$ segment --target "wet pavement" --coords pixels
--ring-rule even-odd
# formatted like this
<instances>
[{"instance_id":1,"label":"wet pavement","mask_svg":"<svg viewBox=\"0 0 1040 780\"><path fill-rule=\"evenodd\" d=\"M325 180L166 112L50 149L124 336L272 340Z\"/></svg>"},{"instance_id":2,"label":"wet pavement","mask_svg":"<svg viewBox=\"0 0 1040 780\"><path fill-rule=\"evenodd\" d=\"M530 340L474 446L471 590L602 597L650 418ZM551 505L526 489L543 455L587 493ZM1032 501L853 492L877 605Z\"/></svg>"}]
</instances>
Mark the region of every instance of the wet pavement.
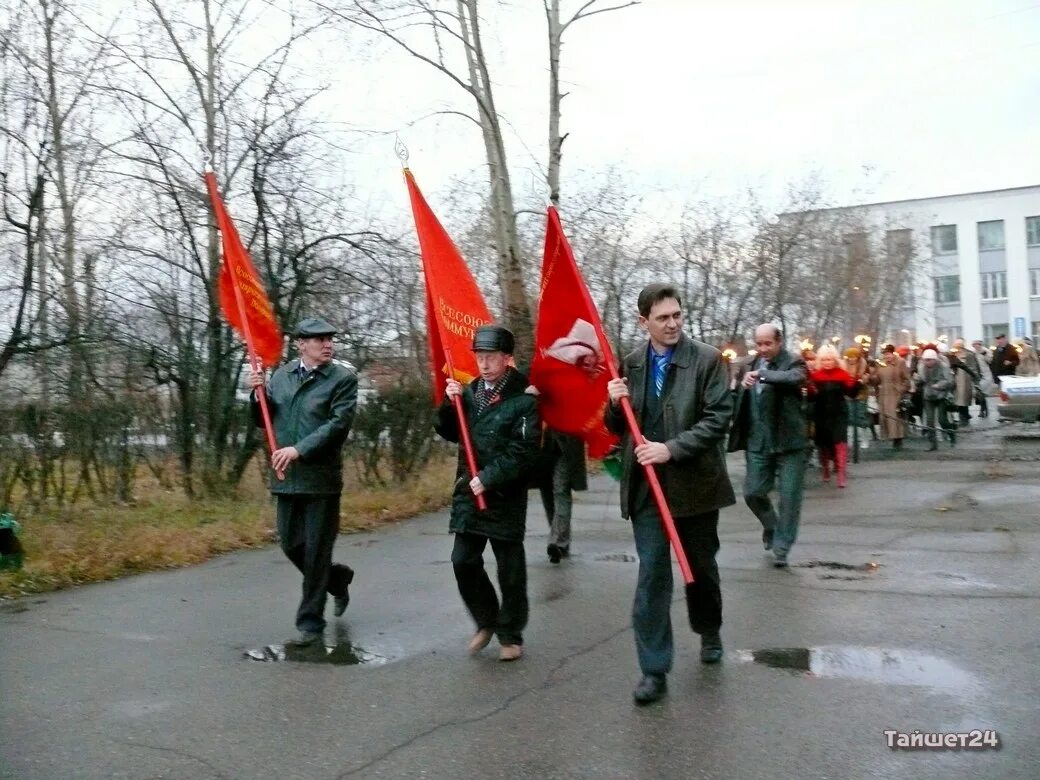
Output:
<instances>
[{"instance_id":1,"label":"wet pavement","mask_svg":"<svg viewBox=\"0 0 1040 780\"><path fill-rule=\"evenodd\" d=\"M340 537L336 555L358 571L347 616L330 622L325 643L300 650L287 648L299 577L276 548L232 554L200 566L0 604L0 777L23 778L660 778L1035 778L1040 775L1040 478L1035 464L1002 460L955 461L912 457L854 465L847 491L824 485L810 472L801 535L787 570L773 569L761 548L756 520L742 505L723 511L720 529L726 656L719 666L701 665L679 601L673 607L678 653L665 701L642 710L632 706L630 693L638 678L629 614L637 566L628 525L618 518L615 484L599 476L577 504L572 556L556 566L546 561L544 517L532 499L528 541L531 617L524 659L511 665L497 662L497 642L472 659L464 649L472 629L454 588L445 515L436 514L369 533ZM1000 736L981 748L894 748L894 734L969 732L977 728ZM743 470L740 458L730 460L737 483Z\"/></svg>"}]
</instances>

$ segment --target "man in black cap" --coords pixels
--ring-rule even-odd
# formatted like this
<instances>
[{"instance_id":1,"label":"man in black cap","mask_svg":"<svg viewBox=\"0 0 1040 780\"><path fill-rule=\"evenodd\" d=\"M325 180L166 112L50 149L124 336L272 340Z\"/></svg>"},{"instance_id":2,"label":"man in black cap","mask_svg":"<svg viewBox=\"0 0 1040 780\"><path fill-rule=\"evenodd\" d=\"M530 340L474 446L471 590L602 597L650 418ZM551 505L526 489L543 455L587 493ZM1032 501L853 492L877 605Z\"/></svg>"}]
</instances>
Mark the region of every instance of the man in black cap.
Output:
<instances>
[{"instance_id":1,"label":"man in black cap","mask_svg":"<svg viewBox=\"0 0 1040 780\"><path fill-rule=\"evenodd\" d=\"M347 566L332 563L332 551L338 533L342 484L342 448L352 424L357 401L357 375L350 369L332 359L335 328L321 318L306 318L294 329L299 358L277 368L265 386L277 447L271 457L272 471L284 474L283 479L271 474L271 491L277 498L277 526L283 552L303 574L302 598L295 618L299 635L286 643L300 648L321 641L325 627L324 610L328 593L335 598L334 614L342 616L349 601L348 587L355 573ZM255 392L250 400L256 425L263 424ZM265 384L264 374L252 371L249 382L254 389Z\"/></svg>"},{"instance_id":2,"label":"man in black cap","mask_svg":"<svg viewBox=\"0 0 1040 780\"><path fill-rule=\"evenodd\" d=\"M538 457L539 421L535 396L525 393L529 381L510 364L515 342L512 333L502 326L489 325L476 328L472 346L481 376L464 386L452 378L447 379L445 402L438 411L437 432L449 442L461 441L457 415L452 406L454 397L461 397L471 437L478 471L476 475L470 474L464 453L460 447L449 529L455 534L452 561L459 591L478 629L468 644L471 655L485 648L495 633L500 641L500 661L514 661L522 656L523 632L528 616L524 539L527 503L527 478ZM489 540L496 558L501 604L484 568L483 552ZM487 503L486 511L479 510L475 497L483 496Z\"/></svg>"}]
</instances>

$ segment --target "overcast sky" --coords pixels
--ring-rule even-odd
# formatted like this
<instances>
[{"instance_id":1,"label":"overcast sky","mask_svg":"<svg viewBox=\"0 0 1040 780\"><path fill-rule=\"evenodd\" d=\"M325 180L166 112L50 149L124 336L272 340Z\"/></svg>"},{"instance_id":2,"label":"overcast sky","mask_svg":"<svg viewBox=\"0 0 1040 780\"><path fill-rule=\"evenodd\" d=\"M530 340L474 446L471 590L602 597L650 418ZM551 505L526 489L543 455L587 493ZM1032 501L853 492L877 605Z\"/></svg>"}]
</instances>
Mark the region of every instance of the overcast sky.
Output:
<instances>
[{"instance_id":1,"label":"overcast sky","mask_svg":"<svg viewBox=\"0 0 1040 780\"><path fill-rule=\"evenodd\" d=\"M699 191L728 192L752 183L769 191L816 168L831 182L839 200L859 200L863 165L876 169L868 199L889 200L1040 183L1040 2L1019 0L645 0L639 6L587 19L567 31L562 72L570 94L564 105L564 192L613 165L625 170L635 186L679 203ZM452 176L479 173L484 151L477 129L462 118L441 116L410 124L434 111L472 109L472 100L446 78L386 43L364 47L357 39L344 46L343 60L323 58L332 88L324 104L330 118L353 127L399 132L411 151L411 166L423 188L432 193L448 188ZM547 45L542 0L515 0L510 4L483 3L499 109L513 130L507 140L516 190L530 192L547 153ZM406 206L391 137L375 136L364 141L352 136L349 167L376 208ZM576 8L579 0L563 0L565 11Z\"/></svg>"}]
</instances>

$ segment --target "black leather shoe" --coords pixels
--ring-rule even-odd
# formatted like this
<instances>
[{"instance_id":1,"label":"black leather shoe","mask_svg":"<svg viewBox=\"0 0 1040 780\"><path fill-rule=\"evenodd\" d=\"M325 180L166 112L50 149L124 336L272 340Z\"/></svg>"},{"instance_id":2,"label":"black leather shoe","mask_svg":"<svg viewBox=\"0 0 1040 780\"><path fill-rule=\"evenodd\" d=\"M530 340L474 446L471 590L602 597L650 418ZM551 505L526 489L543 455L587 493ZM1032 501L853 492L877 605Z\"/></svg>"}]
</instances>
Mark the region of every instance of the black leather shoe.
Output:
<instances>
[{"instance_id":1,"label":"black leather shoe","mask_svg":"<svg viewBox=\"0 0 1040 780\"><path fill-rule=\"evenodd\" d=\"M308 647L320 642L323 638L323 634L313 632L301 631L297 636L288 640L284 643L287 648L299 648Z\"/></svg>"},{"instance_id":2,"label":"black leather shoe","mask_svg":"<svg viewBox=\"0 0 1040 780\"><path fill-rule=\"evenodd\" d=\"M349 592L349 586L352 582L354 577L354 571L350 570L344 585L343 593L334 597L334 616L339 617L344 614L349 604L350 599Z\"/></svg>"},{"instance_id":3,"label":"black leather shoe","mask_svg":"<svg viewBox=\"0 0 1040 780\"><path fill-rule=\"evenodd\" d=\"M549 544L547 547L547 554L551 563L558 564L561 559L561 550L556 544Z\"/></svg>"},{"instance_id":4,"label":"black leather shoe","mask_svg":"<svg viewBox=\"0 0 1040 780\"><path fill-rule=\"evenodd\" d=\"M700 660L705 664L717 663L723 658L723 647L719 633L716 632L711 634L701 634L701 641Z\"/></svg>"},{"instance_id":5,"label":"black leather shoe","mask_svg":"<svg viewBox=\"0 0 1040 780\"><path fill-rule=\"evenodd\" d=\"M666 695L667 691L667 684L665 675L646 675L639 682L633 692L633 698L636 704L642 706L658 701Z\"/></svg>"},{"instance_id":6,"label":"black leather shoe","mask_svg":"<svg viewBox=\"0 0 1040 780\"><path fill-rule=\"evenodd\" d=\"M559 546L559 551L562 558L566 558L570 557L569 546Z\"/></svg>"},{"instance_id":7,"label":"black leather shoe","mask_svg":"<svg viewBox=\"0 0 1040 780\"><path fill-rule=\"evenodd\" d=\"M774 529L764 529L762 533L762 539L764 550L768 551L772 549L774 534Z\"/></svg>"}]
</instances>

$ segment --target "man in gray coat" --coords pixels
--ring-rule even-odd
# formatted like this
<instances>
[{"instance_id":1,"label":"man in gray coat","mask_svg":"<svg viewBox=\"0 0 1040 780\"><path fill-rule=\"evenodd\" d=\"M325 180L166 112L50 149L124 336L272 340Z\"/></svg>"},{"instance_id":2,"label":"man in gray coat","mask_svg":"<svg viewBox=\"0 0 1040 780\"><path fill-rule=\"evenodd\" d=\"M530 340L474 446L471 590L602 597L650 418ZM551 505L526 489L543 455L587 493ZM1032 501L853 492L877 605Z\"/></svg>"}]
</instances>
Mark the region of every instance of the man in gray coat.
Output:
<instances>
[{"instance_id":1,"label":"man in gray coat","mask_svg":"<svg viewBox=\"0 0 1040 780\"><path fill-rule=\"evenodd\" d=\"M271 491L277 498L277 527L283 552L303 574L302 595L295 619L299 635L286 643L300 648L321 641L326 624L324 615L327 593L335 597L334 615L343 615L349 601L349 586L355 573L348 566L332 563L332 551L339 530L342 477L342 449L352 424L357 402L357 374L332 358L335 328L320 317L301 320L294 331L299 358L277 368L265 386L277 447L271 457ZM262 373L250 372L250 383L254 390L251 402L255 424L263 424L254 388L266 384Z\"/></svg>"},{"instance_id":2,"label":"man in gray coat","mask_svg":"<svg viewBox=\"0 0 1040 780\"><path fill-rule=\"evenodd\" d=\"M675 287L659 283L646 286L638 296L639 324L648 334L648 340L624 358L621 369L624 377L608 383L610 404L604 419L608 428L622 436L621 514L631 521L640 564L633 608L633 626L642 677L632 695L639 706L660 700L667 692L666 676L672 667L673 643L670 613L673 596L673 582L670 546L642 467L654 465L696 582L687 592L687 609L692 630L701 635L701 661L716 663L723 657L721 637L722 601L717 563L719 510L736 502L727 472L723 445L732 410L727 368L718 350L684 336L680 296ZM622 413L621 398L628 396L645 441L633 442Z\"/></svg>"},{"instance_id":3,"label":"man in gray coat","mask_svg":"<svg viewBox=\"0 0 1040 780\"><path fill-rule=\"evenodd\" d=\"M787 351L783 346L783 335L777 326L763 323L755 331L756 355L753 362L746 365L738 379L736 409L729 451L746 450L745 502L763 525L762 541L766 550L772 550L776 567L787 567L789 550L797 538L802 500L808 438L803 389L807 382L807 369L802 356ZM768 495L778 481L779 513L773 506Z\"/></svg>"}]
</instances>

